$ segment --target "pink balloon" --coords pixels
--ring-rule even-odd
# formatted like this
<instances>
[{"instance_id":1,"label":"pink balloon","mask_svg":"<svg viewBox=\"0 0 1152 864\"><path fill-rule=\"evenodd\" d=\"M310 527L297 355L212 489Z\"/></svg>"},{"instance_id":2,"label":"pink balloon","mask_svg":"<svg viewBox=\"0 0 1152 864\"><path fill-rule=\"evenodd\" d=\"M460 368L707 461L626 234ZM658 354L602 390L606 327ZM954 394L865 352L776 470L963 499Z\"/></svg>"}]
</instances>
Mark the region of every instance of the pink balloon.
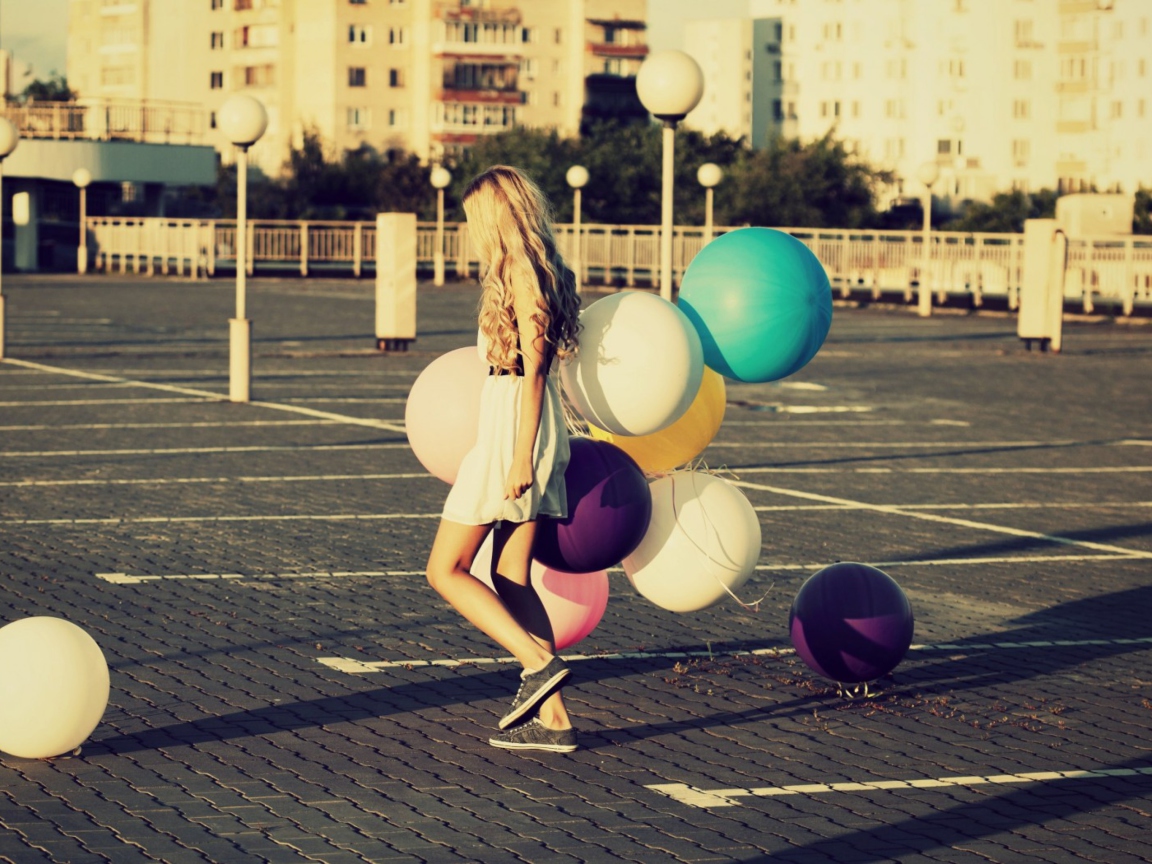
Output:
<instances>
[{"instance_id":1,"label":"pink balloon","mask_svg":"<svg viewBox=\"0 0 1152 864\"><path fill-rule=\"evenodd\" d=\"M405 422L410 445L421 464L433 475L450 484L454 483L463 457L475 446L478 430L481 393L488 369L474 345L451 351L439 357L424 369L413 384L406 403Z\"/></svg>"},{"instance_id":2,"label":"pink balloon","mask_svg":"<svg viewBox=\"0 0 1152 864\"><path fill-rule=\"evenodd\" d=\"M576 574L553 570L533 559L531 567L531 581L542 602L553 630L556 650L562 650L575 644L590 634L599 623L606 609L609 587L607 571L602 570L590 573ZM490 577L493 537L490 533L474 559L470 573L489 587L493 587Z\"/></svg>"}]
</instances>

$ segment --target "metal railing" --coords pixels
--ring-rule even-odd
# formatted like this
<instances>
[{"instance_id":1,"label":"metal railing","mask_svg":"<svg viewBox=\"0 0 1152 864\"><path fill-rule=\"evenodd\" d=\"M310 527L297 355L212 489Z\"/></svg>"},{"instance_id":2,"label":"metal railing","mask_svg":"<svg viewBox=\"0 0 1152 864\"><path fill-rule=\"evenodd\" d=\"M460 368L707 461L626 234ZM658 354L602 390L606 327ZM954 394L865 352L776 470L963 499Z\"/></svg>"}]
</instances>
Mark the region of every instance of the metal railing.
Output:
<instances>
[{"instance_id":1,"label":"metal railing","mask_svg":"<svg viewBox=\"0 0 1152 864\"><path fill-rule=\"evenodd\" d=\"M932 232L928 265L924 264L922 232L783 228L808 246L823 264L835 291L843 298L862 295L876 299L895 293L910 301L922 278L940 299L962 297L978 307L987 298L999 298L1015 309L1022 275L1023 235ZM97 270L142 273L215 275L218 267L234 268L236 233L234 220L210 221L89 217L87 224ZM290 268L306 276L318 270L342 270L360 276L376 265L375 223L351 222L249 220L248 270ZM1152 303L1152 237L1075 238L1070 241L1065 288L1065 301L1078 302L1089 312L1100 302L1119 303L1130 313L1135 303ZM555 225L558 246L568 261L581 261L581 283L588 286L653 287L659 283L659 230L657 226L582 224L580 256L576 254L573 226ZM459 278L478 275L478 262L469 244L466 223L447 223L444 234L446 268ZM705 242L702 228L682 227L674 231L673 276L678 282ZM436 224L424 221L418 225L417 258L420 268L432 270ZM717 235L733 229L718 228Z\"/></svg>"},{"instance_id":2,"label":"metal railing","mask_svg":"<svg viewBox=\"0 0 1152 864\"><path fill-rule=\"evenodd\" d=\"M21 137L37 139L80 139L104 141L123 140L150 143L198 143L203 139L205 130L205 112L199 104L123 99L106 99L69 102L6 102L0 111L18 127Z\"/></svg>"}]
</instances>

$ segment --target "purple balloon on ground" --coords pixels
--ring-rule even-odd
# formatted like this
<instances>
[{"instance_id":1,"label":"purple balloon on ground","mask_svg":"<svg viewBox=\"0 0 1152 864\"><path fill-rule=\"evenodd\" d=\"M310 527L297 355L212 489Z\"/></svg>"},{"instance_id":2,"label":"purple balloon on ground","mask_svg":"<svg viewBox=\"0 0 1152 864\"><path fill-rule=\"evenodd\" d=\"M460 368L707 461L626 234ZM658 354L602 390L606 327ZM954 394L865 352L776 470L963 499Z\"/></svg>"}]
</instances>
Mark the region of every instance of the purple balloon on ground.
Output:
<instances>
[{"instance_id":1,"label":"purple balloon on ground","mask_svg":"<svg viewBox=\"0 0 1152 864\"><path fill-rule=\"evenodd\" d=\"M532 557L548 568L573 573L587 573L606 569L615 565L637 548L646 533L651 516L652 502L647 480L638 465L621 449L606 442L579 437L570 439L571 457L565 473L568 514L566 520L543 517L539 520Z\"/></svg>"},{"instance_id":2,"label":"purple balloon on ground","mask_svg":"<svg viewBox=\"0 0 1152 864\"><path fill-rule=\"evenodd\" d=\"M792 605L789 618L790 637L797 653L812 670L829 679L844 684L855 684L874 680L892 671L904 657L912 641L914 626L912 609L904 592L892 578L877 568L858 563L838 563L824 568L807 579L800 588Z\"/></svg>"}]
</instances>

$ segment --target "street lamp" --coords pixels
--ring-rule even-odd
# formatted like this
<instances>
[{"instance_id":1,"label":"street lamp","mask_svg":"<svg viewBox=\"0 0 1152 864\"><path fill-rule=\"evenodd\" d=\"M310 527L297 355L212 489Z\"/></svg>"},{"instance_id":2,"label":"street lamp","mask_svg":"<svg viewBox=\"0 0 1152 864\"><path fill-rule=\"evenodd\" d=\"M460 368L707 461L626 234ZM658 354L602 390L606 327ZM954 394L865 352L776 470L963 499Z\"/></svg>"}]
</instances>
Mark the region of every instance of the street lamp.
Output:
<instances>
[{"instance_id":1,"label":"street lamp","mask_svg":"<svg viewBox=\"0 0 1152 864\"><path fill-rule=\"evenodd\" d=\"M582 285L582 260L581 203L582 189L587 183L590 177L587 169L579 165L574 165L569 168L566 174L566 181L573 190L573 196L574 254L572 264L572 269L575 275L576 289L579 293Z\"/></svg>"},{"instance_id":2,"label":"street lamp","mask_svg":"<svg viewBox=\"0 0 1152 864\"><path fill-rule=\"evenodd\" d=\"M698 104L703 94L704 82L700 66L687 54L677 50L664 50L650 54L640 67L636 81L638 97L646 109L663 122L662 141L663 158L662 173L662 203L660 265L660 297L672 301L673 178L675 126Z\"/></svg>"},{"instance_id":3,"label":"street lamp","mask_svg":"<svg viewBox=\"0 0 1152 864\"><path fill-rule=\"evenodd\" d=\"M939 178L941 172L938 165L934 160L922 164L917 170L917 177L924 187L922 202L923 219L922 230L921 268L918 297L918 316L927 317L931 315L932 300L928 282L928 276L931 259L931 224L932 188Z\"/></svg>"},{"instance_id":4,"label":"street lamp","mask_svg":"<svg viewBox=\"0 0 1152 864\"><path fill-rule=\"evenodd\" d=\"M91 182L91 173L84 167L76 169L72 176L72 181L79 191L79 243L77 257L77 272L82 275L86 273L88 264L87 234L86 227L86 190Z\"/></svg>"},{"instance_id":5,"label":"street lamp","mask_svg":"<svg viewBox=\"0 0 1152 864\"><path fill-rule=\"evenodd\" d=\"M247 151L265 132L268 121L267 112L260 101L246 94L234 94L223 103L217 115L218 126L239 151L237 157L237 215L235 249L236 269L236 315L230 322L230 362L229 397L232 402L250 402L251 376L251 321L246 317L247 231Z\"/></svg>"},{"instance_id":6,"label":"street lamp","mask_svg":"<svg viewBox=\"0 0 1152 864\"><path fill-rule=\"evenodd\" d=\"M444 238L444 189L451 183L452 177L450 171L437 164L430 173L430 183L437 191L437 212L436 235L434 254L434 286L443 286L445 281Z\"/></svg>"},{"instance_id":7,"label":"street lamp","mask_svg":"<svg viewBox=\"0 0 1152 864\"><path fill-rule=\"evenodd\" d=\"M0 175L2 175L2 162L16 147L19 142L19 132L15 125L6 117L0 117ZM2 284L0 284L0 358L5 357L5 340L6 326L4 298L2 291ZM2 190L0 190L0 202L2 202ZM2 272L2 261L0 261L0 272Z\"/></svg>"},{"instance_id":8,"label":"street lamp","mask_svg":"<svg viewBox=\"0 0 1152 864\"><path fill-rule=\"evenodd\" d=\"M709 162L700 166L697 172L697 180L706 189L705 202L705 221L703 242L706 246L713 239L713 200L714 196L713 189L723 178L723 170L717 164Z\"/></svg>"}]
</instances>

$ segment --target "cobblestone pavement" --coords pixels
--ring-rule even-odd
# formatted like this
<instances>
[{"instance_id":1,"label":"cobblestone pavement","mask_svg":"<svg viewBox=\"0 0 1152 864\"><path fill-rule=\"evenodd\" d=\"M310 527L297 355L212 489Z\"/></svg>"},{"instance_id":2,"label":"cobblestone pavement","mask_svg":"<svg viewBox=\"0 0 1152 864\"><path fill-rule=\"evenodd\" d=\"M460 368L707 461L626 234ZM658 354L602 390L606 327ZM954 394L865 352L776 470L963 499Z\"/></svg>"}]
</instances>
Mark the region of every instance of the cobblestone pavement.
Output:
<instances>
[{"instance_id":1,"label":"cobblestone pavement","mask_svg":"<svg viewBox=\"0 0 1152 864\"><path fill-rule=\"evenodd\" d=\"M567 691L583 746L571 756L494 750L486 742L514 689L515 669L431 591L421 574L446 487L421 471L401 432L405 396L417 373L437 355L474 339L475 287L421 288L419 340L409 354L374 353L368 283L254 280L248 304L255 330L253 404L225 402L230 283L7 276L9 358L0 368L0 623L38 614L66 617L91 632L109 659L113 686L108 712L78 757L33 762L0 755L0 860L11 862L213 862L798 861L1136 861L1152 859L1152 519L1152 327L1112 322L1070 322L1062 356L1024 352L1009 317L838 309L825 349L796 377L770 385L730 385L727 419L706 461L732 470L761 517L764 541L760 570L740 592L758 611L728 602L696 614L669 614L636 595L618 571L601 627L570 651L575 682ZM903 585L916 613L915 647L872 700L845 700L788 652L787 608L806 574L837 559L876 562Z\"/></svg>"}]
</instances>

